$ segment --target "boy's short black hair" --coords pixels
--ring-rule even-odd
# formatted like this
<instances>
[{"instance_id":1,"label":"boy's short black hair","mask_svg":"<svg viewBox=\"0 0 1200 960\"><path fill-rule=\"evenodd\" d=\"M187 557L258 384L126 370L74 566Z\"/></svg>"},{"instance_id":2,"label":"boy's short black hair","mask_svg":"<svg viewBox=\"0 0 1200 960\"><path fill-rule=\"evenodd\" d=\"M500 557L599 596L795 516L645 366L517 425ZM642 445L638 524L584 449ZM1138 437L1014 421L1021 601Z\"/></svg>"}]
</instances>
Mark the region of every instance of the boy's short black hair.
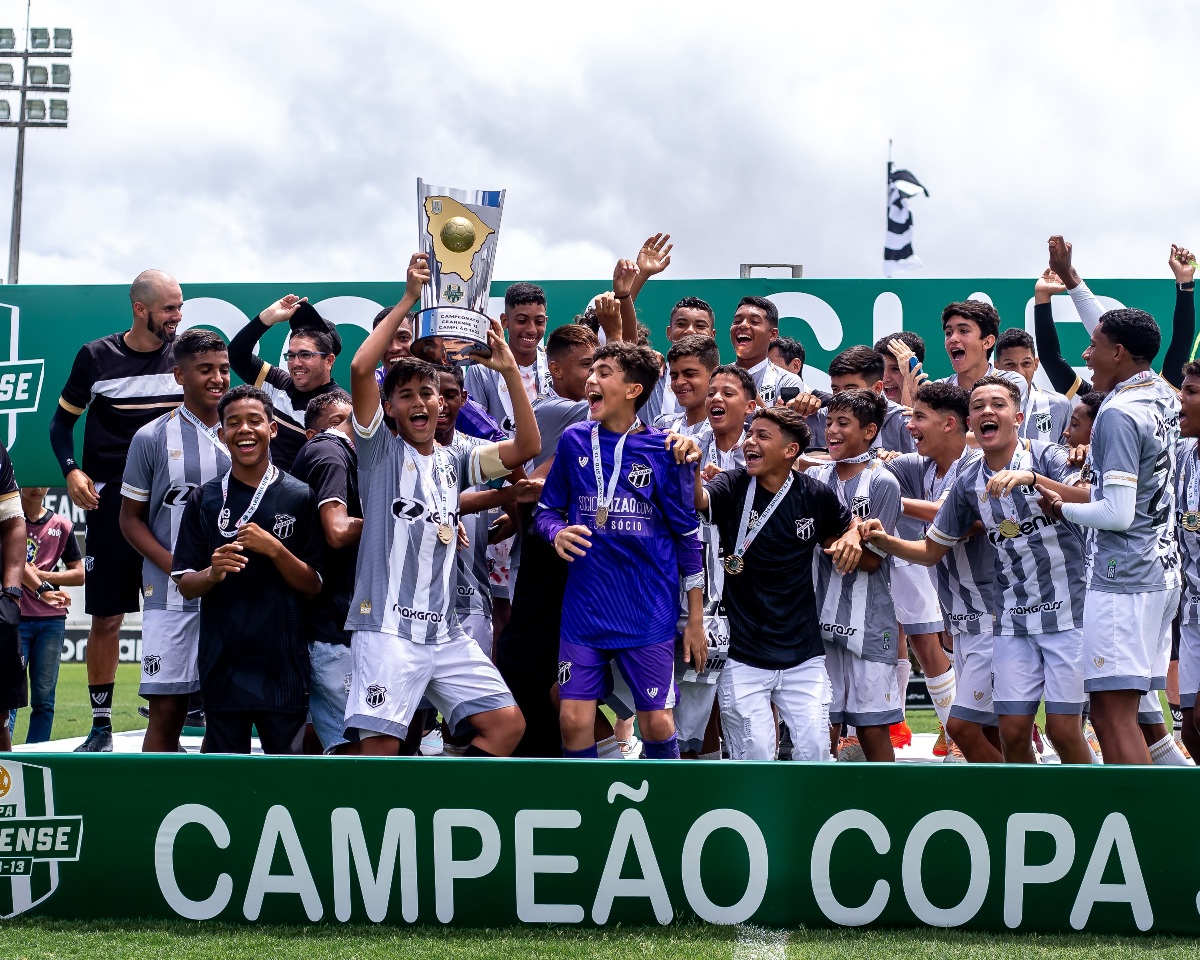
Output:
<instances>
[{"instance_id":1,"label":"boy's short black hair","mask_svg":"<svg viewBox=\"0 0 1200 960\"><path fill-rule=\"evenodd\" d=\"M740 299L737 305L739 308L744 305L752 306L761 310L765 313L769 328L778 328L778 308L772 301L764 297L756 296L745 296Z\"/></svg>"},{"instance_id":2,"label":"boy's short black hair","mask_svg":"<svg viewBox=\"0 0 1200 960\"><path fill-rule=\"evenodd\" d=\"M246 400L253 400L262 403L268 422L275 420L274 407L270 397L262 390L249 384L242 384L231 389L220 399L217 410L220 423L224 424L226 409L235 402Z\"/></svg>"},{"instance_id":3,"label":"boy's short black hair","mask_svg":"<svg viewBox=\"0 0 1200 960\"><path fill-rule=\"evenodd\" d=\"M966 422L969 412L969 394L961 388L950 383L928 382L921 386L917 391L914 398L942 415L953 415L964 432L966 431Z\"/></svg>"},{"instance_id":4,"label":"boy's short black hair","mask_svg":"<svg viewBox=\"0 0 1200 960\"><path fill-rule=\"evenodd\" d=\"M752 422L761 419L768 420L778 426L786 441L793 442L798 445L798 455L807 449L811 441L811 432L804 417L788 407L764 407L756 410L751 417Z\"/></svg>"},{"instance_id":5,"label":"boy's short black hair","mask_svg":"<svg viewBox=\"0 0 1200 960\"><path fill-rule=\"evenodd\" d=\"M887 409L887 399L871 390L854 389L837 393L832 396L827 409L829 416L839 410L847 410L853 414L863 428L873 424L878 430L882 425Z\"/></svg>"},{"instance_id":6,"label":"boy's short black hair","mask_svg":"<svg viewBox=\"0 0 1200 960\"><path fill-rule=\"evenodd\" d=\"M311 399L305 408L304 419L304 426L306 430L315 429L315 425L329 408L340 405L347 405L352 406L352 398L345 390L337 389L320 394Z\"/></svg>"},{"instance_id":7,"label":"boy's short black hair","mask_svg":"<svg viewBox=\"0 0 1200 960\"><path fill-rule=\"evenodd\" d=\"M775 337L770 342L768 349L779 351L786 364L788 364L799 359L802 369L806 360L806 352L802 342L790 337Z\"/></svg>"},{"instance_id":8,"label":"boy's short black hair","mask_svg":"<svg viewBox=\"0 0 1200 960\"><path fill-rule=\"evenodd\" d=\"M857 345L843 351L833 358L829 365L828 372L830 377L861 374L869 385L882 380L884 372L884 359L876 350L865 345Z\"/></svg>"},{"instance_id":9,"label":"boy's short black hair","mask_svg":"<svg viewBox=\"0 0 1200 960\"><path fill-rule=\"evenodd\" d=\"M745 369L734 364L724 364L716 367L710 372L710 381L718 375L726 375L737 379L747 400L754 400L757 396L757 388L752 377Z\"/></svg>"},{"instance_id":10,"label":"boy's short black hair","mask_svg":"<svg viewBox=\"0 0 1200 960\"><path fill-rule=\"evenodd\" d=\"M372 322L372 330L378 327L387 316L391 313L395 306L391 307L385 307L377 313ZM404 318L403 322L408 321L412 326L412 322L421 307L419 303L411 308Z\"/></svg>"},{"instance_id":11,"label":"boy's short black hair","mask_svg":"<svg viewBox=\"0 0 1200 960\"><path fill-rule=\"evenodd\" d=\"M384 399L390 399L397 388L415 380L419 380L432 383L436 389L440 381L437 367L430 363L410 356L400 358L387 373L384 380L382 392Z\"/></svg>"},{"instance_id":12,"label":"boy's short black hair","mask_svg":"<svg viewBox=\"0 0 1200 960\"><path fill-rule=\"evenodd\" d=\"M976 381L971 388L972 393L979 388L989 386L999 386L1005 388L1009 393L1015 405L1019 410L1022 404L1021 391L1017 384L1006 376L987 375Z\"/></svg>"},{"instance_id":13,"label":"boy's short black hair","mask_svg":"<svg viewBox=\"0 0 1200 960\"><path fill-rule=\"evenodd\" d=\"M710 372L720 364L720 353L714 338L707 335L691 334L680 338L674 342L668 352L666 357L668 364L693 356L697 357L702 365Z\"/></svg>"},{"instance_id":14,"label":"boy's short black hair","mask_svg":"<svg viewBox=\"0 0 1200 960\"><path fill-rule=\"evenodd\" d=\"M1000 327L1000 317L994 306L983 301L967 300L948 304L942 311L941 320L943 330L952 316L959 316L976 324L980 331L981 338L989 336L998 336ZM991 358L993 346L986 351L986 356Z\"/></svg>"},{"instance_id":15,"label":"boy's short black hair","mask_svg":"<svg viewBox=\"0 0 1200 960\"><path fill-rule=\"evenodd\" d=\"M636 383L642 385L642 390L635 400L635 408L640 409L649 397L660 376L660 367L658 355L649 347L624 341L613 341L599 347L594 354L594 364L602 360L613 360L620 369L625 382L631 384Z\"/></svg>"},{"instance_id":16,"label":"boy's short black hair","mask_svg":"<svg viewBox=\"0 0 1200 960\"><path fill-rule=\"evenodd\" d=\"M527 282L512 283L506 290L504 299L506 312L519 305L528 304L538 304L543 306L547 304L546 294L543 288L535 284Z\"/></svg>"},{"instance_id":17,"label":"boy's short black hair","mask_svg":"<svg viewBox=\"0 0 1200 960\"><path fill-rule=\"evenodd\" d=\"M887 346L891 340L898 340L904 343L914 354L919 362L923 363L925 358L926 350L925 342L921 336L911 331L898 331L880 338L874 345L875 351L887 358L895 358Z\"/></svg>"},{"instance_id":18,"label":"boy's short black hair","mask_svg":"<svg viewBox=\"0 0 1200 960\"><path fill-rule=\"evenodd\" d=\"M598 345L597 337L589 328L583 325L573 323L560 326L551 331L546 340L546 353L547 359L557 361L567 353L581 346L593 349Z\"/></svg>"},{"instance_id":19,"label":"boy's short black hair","mask_svg":"<svg viewBox=\"0 0 1200 960\"><path fill-rule=\"evenodd\" d=\"M698 309L707 313L711 323L715 323L715 317L713 309L709 303L702 299L694 296L685 296L678 301L672 308L669 315L672 320L676 311L683 309Z\"/></svg>"},{"instance_id":20,"label":"boy's short black hair","mask_svg":"<svg viewBox=\"0 0 1200 960\"><path fill-rule=\"evenodd\" d=\"M1077 402L1082 404L1087 410L1093 422L1107 393L1098 391L1090 391L1077 397ZM1197 372L1195 376L1200 377L1200 363L1193 361L1191 365L1197 366Z\"/></svg>"},{"instance_id":21,"label":"boy's short black hair","mask_svg":"<svg viewBox=\"0 0 1200 960\"><path fill-rule=\"evenodd\" d=\"M440 375L445 374L449 374L453 376L460 390L465 390L465 375L464 370L461 366L453 364L435 365L435 369L438 371L440 384Z\"/></svg>"},{"instance_id":22,"label":"boy's short black hair","mask_svg":"<svg viewBox=\"0 0 1200 960\"><path fill-rule=\"evenodd\" d=\"M1006 350L1019 348L1028 350L1036 356L1036 347L1034 339L1028 332L1019 328L1007 328L1000 334L994 347L997 357Z\"/></svg>"},{"instance_id":23,"label":"boy's short black hair","mask_svg":"<svg viewBox=\"0 0 1200 960\"><path fill-rule=\"evenodd\" d=\"M179 335L173 342L173 356L178 361L184 358L193 359L197 356L206 353L228 353L228 346L219 334L202 328L190 328Z\"/></svg>"},{"instance_id":24,"label":"boy's short black hair","mask_svg":"<svg viewBox=\"0 0 1200 960\"><path fill-rule=\"evenodd\" d=\"M1107 311L1099 317L1098 327L1102 329L1105 336L1115 344L1122 345L1135 361L1142 363L1149 363L1155 358L1161 345L1161 333L1155 319L1146 311L1134 308L1122 308Z\"/></svg>"}]
</instances>

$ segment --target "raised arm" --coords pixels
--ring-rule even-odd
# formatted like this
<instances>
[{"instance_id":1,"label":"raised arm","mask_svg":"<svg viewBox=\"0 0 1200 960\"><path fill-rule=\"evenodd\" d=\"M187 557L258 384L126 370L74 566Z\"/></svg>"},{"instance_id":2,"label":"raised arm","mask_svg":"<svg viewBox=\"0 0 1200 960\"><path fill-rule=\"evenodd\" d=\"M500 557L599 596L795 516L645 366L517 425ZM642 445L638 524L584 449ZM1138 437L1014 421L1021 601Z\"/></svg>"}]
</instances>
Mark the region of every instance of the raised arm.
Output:
<instances>
[{"instance_id":1,"label":"raised arm","mask_svg":"<svg viewBox=\"0 0 1200 960\"><path fill-rule=\"evenodd\" d=\"M488 346L491 351L490 357L476 356L476 362L501 374L507 387L513 408L514 433L512 438L501 441L498 445L500 459L504 466L510 471L536 456L541 450L540 432L514 356L503 335L503 331L499 321L492 320L488 333ZM357 417L357 395L355 399Z\"/></svg>"},{"instance_id":2,"label":"raised arm","mask_svg":"<svg viewBox=\"0 0 1200 960\"><path fill-rule=\"evenodd\" d=\"M268 329L277 323L290 320L305 298L289 294L267 307L245 325L231 340L229 346L230 367L236 375L248 384L260 387L271 366L269 362L254 354L254 349Z\"/></svg>"},{"instance_id":3,"label":"raised arm","mask_svg":"<svg viewBox=\"0 0 1200 960\"><path fill-rule=\"evenodd\" d=\"M1072 260L1072 245L1060 235L1054 235L1048 241L1050 268L1061 279L1067 290L1088 333L1093 333L1105 309L1087 287L1074 267Z\"/></svg>"},{"instance_id":4,"label":"raised arm","mask_svg":"<svg viewBox=\"0 0 1200 960\"><path fill-rule=\"evenodd\" d=\"M619 260L614 270L613 279L613 293L616 303L619 308L620 324L619 339L634 343L637 343L637 318L634 303L635 296L634 287L640 274L639 268L634 262L627 260ZM605 326L605 335L607 339L614 339L607 328Z\"/></svg>"},{"instance_id":5,"label":"raised arm","mask_svg":"<svg viewBox=\"0 0 1200 960\"><path fill-rule=\"evenodd\" d=\"M1035 283L1034 310L1034 334L1040 366L1044 370L1054 389L1070 398L1089 391L1090 384L1082 379L1062 355L1060 341L1053 315L1052 296L1066 292L1066 286L1052 269L1047 268Z\"/></svg>"},{"instance_id":6,"label":"raised arm","mask_svg":"<svg viewBox=\"0 0 1200 960\"><path fill-rule=\"evenodd\" d=\"M1162 376L1178 390L1182 385L1182 366L1190 360L1195 334L1195 309L1194 278L1196 267L1195 257L1188 249L1172 244L1169 262L1176 284L1176 297L1172 323L1172 335L1163 359Z\"/></svg>"},{"instance_id":7,"label":"raised arm","mask_svg":"<svg viewBox=\"0 0 1200 960\"><path fill-rule=\"evenodd\" d=\"M409 310L420 300L422 286L431 279L426 254L417 252L411 256L407 272L405 293L402 299L369 335L356 352L351 362L351 392L355 421L364 427L371 424L381 404L380 393L375 378L375 371L392 339Z\"/></svg>"}]
</instances>

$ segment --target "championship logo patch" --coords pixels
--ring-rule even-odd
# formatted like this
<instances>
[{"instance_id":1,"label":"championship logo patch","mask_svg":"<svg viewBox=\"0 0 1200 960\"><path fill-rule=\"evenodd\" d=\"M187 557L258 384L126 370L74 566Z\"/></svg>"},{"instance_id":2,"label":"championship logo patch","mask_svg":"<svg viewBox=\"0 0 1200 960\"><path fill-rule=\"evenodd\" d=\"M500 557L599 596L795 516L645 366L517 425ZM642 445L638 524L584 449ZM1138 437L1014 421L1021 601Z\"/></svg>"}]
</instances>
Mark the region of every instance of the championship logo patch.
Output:
<instances>
[{"instance_id":1,"label":"championship logo patch","mask_svg":"<svg viewBox=\"0 0 1200 960\"><path fill-rule=\"evenodd\" d=\"M558 667L558 682L560 687L564 686L570 681L572 661L560 661Z\"/></svg>"},{"instance_id":2,"label":"championship logo patch","mask_svg":"<svg viewBox=\"0 0 1200 960\"><path fill-rule=\"evenodd\" d=\"M635 463L631 468L626 478L632 487L639 489L646 487L649 483L652 476L652 472L650 467L643 463Z\"/></svg>"},{"instance_id":3,"label":"championship logo patch","mask_svg":"<svg viewBox=\"0 0 1200 960\"><path fill-rule=\"evenodd\" d=\"M369 708L376 709L383 705L387 698L387 688L377 684L373 684L367 687L365 695L365 702Z\"/></svg>"},{"instance_id":4,"label":"championship logo patch","mask_svg":"<svg viewBox=\"0 0 1200 960\"><path fill-rule=\"evenodd\" d=\"M161 661L159 655L149 655L143 658L143 671L148 676L155 676L161 670Z\"/></svg>"},{"instance_id":5,"label":"championship logo patch","mask_svg":"<svg viewBox=\"0 0 1200 960\"><path fill-rule=\"evenodd\" d=\"M281 540L290 538L293 535L296 518L286 514L276 514L273 529L273 533L277 538Z\"/></svg>"},{"instance_id":6,"label":"championship logo patch","mask_svg":"<svg viewBox=\"0 0 1200 960\"><path fill-rule=\"evenodd\" d=\"M424 518L427 509L425 503L417 500L400 497L392 501L392 513L396 518L410 521Z\"/></svg>"},{"instance_id":7,"label":"championship logo patch","mask_svg":"<svg viewBox=\"0 0 1200 960\"><path fill-rule=\"evenodd\" d=\"M5 759L0 766L0 816L10 840L0 873L0 919L8 919L29 911L49 898L60 884L60 863L79 861L81 847L82 816L56 816L51 769Z\"/></svg>"},{"instance_id":8,"label":"championship logo patch","mask_svg":"<svg viewBox=\"0 0 1200 960\"><path fill-rule=\"evenodd\" d=\"M815 530L815 521L811 518L795 520L796 530L796 535L799 539L806 540L813 537Z\"/></svg>"}]
</instances>

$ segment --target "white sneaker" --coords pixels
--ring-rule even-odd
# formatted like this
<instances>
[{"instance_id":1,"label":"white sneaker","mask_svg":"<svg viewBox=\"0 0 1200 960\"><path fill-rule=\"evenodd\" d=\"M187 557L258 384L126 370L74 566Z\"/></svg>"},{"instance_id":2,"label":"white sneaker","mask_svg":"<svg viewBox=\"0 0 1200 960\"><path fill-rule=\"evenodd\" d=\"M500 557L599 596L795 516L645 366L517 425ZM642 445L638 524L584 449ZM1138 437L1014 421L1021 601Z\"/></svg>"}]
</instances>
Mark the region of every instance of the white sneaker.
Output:
<instances>
[{"instance_id":1,"label":"white sneaker","mask_svg":"<svg viewBox=\"0 0 1200 960\"><path fill-rule=\"evenodd\" d=\"M623 759L632 760L641 758L643 750L642 743L636 736L631 734L629 741L618 741L623 754Z\"/></svg>"},{"instance_id":2,"label":"white sneaker","mask_svg":"<svg viewBox=\"0 0 1200 960\"><path fill-rule=\"evenodd\" d=\"M441 729L435 728L422 738L420 748L421 755L426 757L437 756L442 756L444 753L444 746Z\"/></svg>"}]
</instances>

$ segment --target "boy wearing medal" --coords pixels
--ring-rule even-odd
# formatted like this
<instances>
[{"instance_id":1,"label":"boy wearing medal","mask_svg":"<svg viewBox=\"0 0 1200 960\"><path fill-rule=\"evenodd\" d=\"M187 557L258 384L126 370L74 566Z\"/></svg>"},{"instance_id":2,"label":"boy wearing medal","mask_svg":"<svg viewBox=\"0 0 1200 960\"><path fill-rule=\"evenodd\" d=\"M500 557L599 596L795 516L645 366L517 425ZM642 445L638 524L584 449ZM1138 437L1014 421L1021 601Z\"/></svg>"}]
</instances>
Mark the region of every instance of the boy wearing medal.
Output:
<instances>
[{"instance_id":1,"label":"boy wearing medal","mask_svg":"<svg viewBox=\"0 0 1200 960\"><path fill-rule=\"evenodd\" d=\"M1183 582L1180 612L1179 693L1183 721L1182 730L1184 743L1192 757L1200 757L1200 728L1195 711L1195 702L1200 689L1200 447L1197 440L1200 435L1200 362L1192 361L1184 366L1180 398L1181 411L1179 422L1181 438L1177 446L1176 503L1181 529L1178 534Z\"/></svg>"},{"instance_id":2,"label":"boy wearing medal","mask_svg":"<svg viewBox=\"0 0 1200 960\"><path fill-rule=\"evenodd\" d=\"M318 595L322 581L317 569L325 546L314 493L307 485L278 470L270 461L269 446L277 430L269 397L260 389L244 384L226 393L218 405L219 439L230 449L231 471L208 482L188 496L173 557L171 576L184 600L200 599L198 667L206 714L205 753L250 753L252 728L256 728L265 754L300 754L307 717L308 643L312 634L306 601Z\"/></svg>"},{"instance_id":3,"label":"boy wearing medal","mask_svg":"<svg viewBox=\"0 0 1200 960\"><path fill-rule=\"evenodd\" d=\"M200 691L197 657L200 623L199 600L184 600L170 575L175 541L188 498L200 486L226 473L230 467L229 451L218 437L218 403L229 387L230 367L226 344L216 333L192 328L176 339L174 379L184 388L184 404L142 427L133 437L123 476L120 527L126 539L144 558L141 682L139 692L148 702L149 722L142 748L144 752L177 752L191 694Z\"/></svg>"},{"instance_id":4,"label":"boy wearing medal","mask_svg":"<svg viewBox=\"0 0 1200 960\"><path fill-rule=\"evenodd\" d=\"M1078 528L1046 515L1039 503L1038 484L1060 496L1074 489L1065 483L1071 472L1065 449L1058 445L1020 439L1021 392L1006 376L981 377L970 394L969 422L984 456L962 467L922 542L906 541L887 535L880 525L868 521L861 527L863 536L889 554L932 567L982 522L984 535L994 550L995 572L994 586L993 693L1005 762L1034 763L1033 724L1039 701L1045 700L1047 733L1064 763L1091 764L1094 755L1083 737L1081 719L1084 704L1082 652L1083 599L1078 586L1083 576L1083 544Z\"/></svg>"},{"instance_id":5,"label":"boy wearing medal","mask_svg":"<svg viewBox=\"0 0 1200 960\"><path fill-rule=\"evenodd\" d=\"M818 618L833 695L830 713L832 743L837 743L838 728L843 724L854 726L865 760L893 762L895 758L889 727L903 719L903 702L897 679L898 636L891 588L892 558L868 544L852 570L845 570L828 557L820 554L816 563ZM834 490L837 500L858 520L875 517L885 530L893 531L901 509L900 485L875 457L871 446L885 418L887 400L875 390L848 389L835 394L827 410L825 440L832 462L815 468L814 478Z\"/></svg>"},{"instance_id":6,"label":"boy wearing medal","mask_svg":"<svg viewBox=\"0 0 1200 960\"><path fill-rule=\"evenodd\" d=\"M563 432L534 517L536 530L570 564L563 604L558 680L564 757L597 757L594 729L596 703L612 690L610 662L615 661L633 693L646 759L678 758L679 748L671 711L676 699L673 666L680 580L688 597L688 617L683 632L684 659L702 672L708 650L703 625L703 572L697 518L691 504L692 466L678 462L668 449L673 438L642 426L636 414L659 378L657 356L648 348L619 341L597 349L585 390L590 421L570 426ZM679 455L688 447L695 458L694 442L683 437Z\"/></svg>"},{"instance_id":7,"label":"boy wearing medal","mask_svg":"<svg viewBox=\"0 0 1200 960\"><path fill-rule=\"evenodd\" d=\"M723 727L732 759L774 759L776 748L776 726L771 707L774 703L791 733L794 760L829 760L829 709L831 690L819 628L813 580L813 554L822 546L839 570L849 572L862 556L850 513L827 486L791 468L811 439L804 418L787 407L757 409L742 447L746 463L717 474L705 484L698 472L694 488L695 506L718 531L724 554L723 602L729 619L729 655L718 682Z\"/></svg>"},{"instance_id":8,"label":"boy wearing medal","mask_svg":"<svg viewBox=\"0 0 1200 960\"><path fill-rule=\"evenodd\" d=\"M385 377L383 405L373 372L430 274L425 254L411 257L404 298L369 336L352 360L352 399L364 520L355 585L346 625L351 632L352 673L346 711L346 736L365 755L396 755L423 695L441 712L454 737L472 729L476 732L465 753L469 756L509 756L523 733L525 721L491 659L465 634L456 611L456 541L460 491L506 475L540 451L539 431L516 362L498 322L492 321L487 343L492 355L476 360L501 376L513 403L514 437L500 442L442 449L435 441L442 404L438 369L412 357L398 360ZM395 437L382 425L385 412L398 425Z\"/></svg>"}]
</instances>

